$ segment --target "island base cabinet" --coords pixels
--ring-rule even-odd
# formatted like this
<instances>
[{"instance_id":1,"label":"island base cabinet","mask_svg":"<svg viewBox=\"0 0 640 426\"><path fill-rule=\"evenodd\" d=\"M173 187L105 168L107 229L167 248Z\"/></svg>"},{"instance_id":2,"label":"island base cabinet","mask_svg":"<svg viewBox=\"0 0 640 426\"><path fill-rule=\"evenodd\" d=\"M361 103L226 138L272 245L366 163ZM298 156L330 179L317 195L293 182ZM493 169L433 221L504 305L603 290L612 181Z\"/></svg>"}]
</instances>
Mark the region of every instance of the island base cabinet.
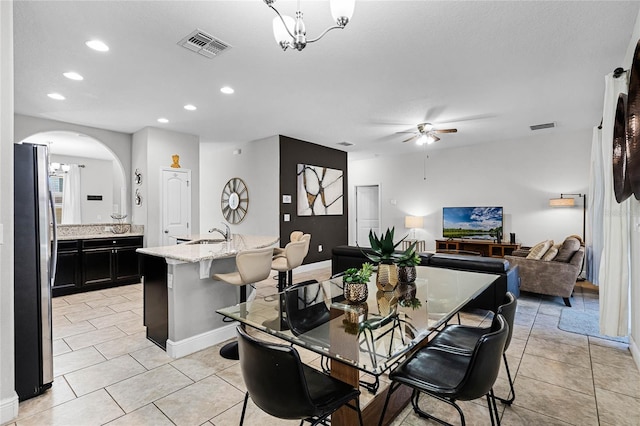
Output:
<instances>
[{"instance_id":1,"label":"island base cabinet","mask_svg":"<svg viewBox=\"0 0 640 426\"><path fill-rule=\"evenodd\" d=\"M168 300L167 277L167 264L164 258L160 257L146 255L142 255L142 264L144 300L144 322L147 332L147 338L166 351L166 342L168 338Z\"/></svg>"},{"instance_id":2,"label":"island base cabinet","mask_svg":"<svg viewBox=\"0 0 640 426\"><path fill-rule=\"evenodd\" d=\"M57 265L56 272L52 289L52 295L53 297L71 294L76 292L81 288L80 284L81 280L81 264L79 240L70 240L68 241L59 241L58 246Z\"/></svg>"}]
</instances>

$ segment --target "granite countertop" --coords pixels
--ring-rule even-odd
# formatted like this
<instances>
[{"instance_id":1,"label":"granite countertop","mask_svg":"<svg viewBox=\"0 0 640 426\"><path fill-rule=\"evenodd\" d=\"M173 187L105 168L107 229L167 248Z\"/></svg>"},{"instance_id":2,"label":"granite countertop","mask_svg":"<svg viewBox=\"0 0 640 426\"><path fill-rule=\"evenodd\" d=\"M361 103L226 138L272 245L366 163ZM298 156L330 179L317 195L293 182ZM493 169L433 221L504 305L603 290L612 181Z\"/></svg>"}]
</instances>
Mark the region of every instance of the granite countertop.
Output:
<instances>
[{"instance_id":1,"label":"granite countertop","mask_svg":"<svg viewBox=\"0 0 640 426\"><path fill-rule=\"evenodd\" d=\"M188 242L169 246L140 248L136 250L138 253L191 263L199 262L205 260L233 257L241 250L253 249L267 247L276 244L280 238L273 236L264 236L233 234L231 241L223 241L206 244L197 244L196 242L204 240L220 240L212 234L207 235L192 235L188 237L205 237L194 239ZM179 236L178 239L186 239Z\"/></svg>"},{"instance_id":2,"label":"granite countertop","mask_svg":"<svg viewBox=\"0 0 640 426\"><path fill-rule=\"evenodd\" d=\"M72 225L57 225L57 237L58 241L85 239L106 238L140 236L144 236L144 225L136 225L126 224L130 231L123 233L115 233L111 231L111 227L118 224L106 223L100 224Z\"/></svg>"}]
</instances>

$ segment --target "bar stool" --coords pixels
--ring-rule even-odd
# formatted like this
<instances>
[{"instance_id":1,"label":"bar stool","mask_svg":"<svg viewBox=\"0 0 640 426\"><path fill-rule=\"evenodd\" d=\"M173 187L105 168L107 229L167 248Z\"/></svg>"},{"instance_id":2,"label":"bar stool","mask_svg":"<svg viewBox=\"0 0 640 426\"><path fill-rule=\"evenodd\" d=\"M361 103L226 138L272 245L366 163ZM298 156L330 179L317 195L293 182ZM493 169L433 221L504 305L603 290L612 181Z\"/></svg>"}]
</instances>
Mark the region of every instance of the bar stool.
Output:
<instances>
[{"instance_id":1,"label":"bar stool","mask_svg":"<svg viewBox=\"0 0 640 426\"><path fill-rule=\"evenodd\" d=\"M300 240L303 235L303 231L299 231L295 230L297 231L292 231L290 235L290 242L295 242ZM277 247L275 248L274 249L274 255L278 255L283 253L284 252L284 248Z\"/></svg>"},{"instance_id":2,"label":"bar stool","mask_svg":"<svg viewBox=\"0 0 640 426\"><path fill-rule=\"evenodd\" d=\"M283 252L273 257L271 269L278 271L278 291L282 292L286 286L293 284L292 270L301 265L309 250L310 234L304 234L299 241L291 242L286 245Z\"/></svg>"},{"instance_id":3,"label":"bar stool","mask_svg":"<svg viewBox=\"0 0 640 426\"><path fill-rule=\"evenodd\" d=\"M246 286L250 284L258 282L268 278L270 274L273 252L273 247L267 247L265 248L240 251L236 256L236 264L237 272L213 274L211 278L234 285L240 286L240 295L239 304L247 301L247 293ZM223 346L220 351L220 355L224 358L238 360L239 358L237 341L233 341Z\"/></svg>"}]
</instances>

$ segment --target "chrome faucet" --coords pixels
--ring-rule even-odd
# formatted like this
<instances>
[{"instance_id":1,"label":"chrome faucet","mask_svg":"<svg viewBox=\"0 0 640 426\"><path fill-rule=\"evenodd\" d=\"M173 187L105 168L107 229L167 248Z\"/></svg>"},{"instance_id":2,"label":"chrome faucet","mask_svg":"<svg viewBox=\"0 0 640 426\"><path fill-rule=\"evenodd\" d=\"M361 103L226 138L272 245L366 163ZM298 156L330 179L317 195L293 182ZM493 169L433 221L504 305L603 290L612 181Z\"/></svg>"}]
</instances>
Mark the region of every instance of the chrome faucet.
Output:
<instances>
[{"instance_id":1,"label":"chrome faucet","mask_svg":"<svg viewBox=\"0 0 640 426\"><path fill-rule=\"evenodd\" d=\"M220 222L225 226L226 230L224 231L218 228L211 228L208 232L210 233L217 232L221 234L225 239L227 241L231 241L231 231L229 225L223 222Z\"/></svg>"}]
</instances>

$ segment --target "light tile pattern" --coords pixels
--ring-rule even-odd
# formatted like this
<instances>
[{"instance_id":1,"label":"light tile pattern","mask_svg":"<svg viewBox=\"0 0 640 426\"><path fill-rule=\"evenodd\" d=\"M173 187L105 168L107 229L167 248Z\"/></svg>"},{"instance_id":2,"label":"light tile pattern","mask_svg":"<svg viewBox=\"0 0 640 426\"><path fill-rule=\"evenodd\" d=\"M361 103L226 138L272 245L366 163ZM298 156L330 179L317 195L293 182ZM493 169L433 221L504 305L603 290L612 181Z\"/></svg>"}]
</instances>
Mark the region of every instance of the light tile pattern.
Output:
<instances>
[{"instance_id":1,"label":"light tile pattern","mask_svg":"<svg viewBox=\"0 0 640 426\"><path fill-rule=\"evenodd\" d=\"M238 362L221 359L216 346L179 359L170 359L165 352L148 341L142 323L142 285L136 284L127 286L56 298L53 302L55 379L53 387L42 395L20 403L17 425L196 425L217 426L238 424L245 388ZM523 293L518 301L513 338L507 354L511 373L515 377L516 399L511 408L499 404L503 425L637 425L640 418L640 375L625 344L566 332L556 328L563 305L562 299ZM598 290L586 283L576 287L572 309L598 309ZM461 403L468 424L480 425L490 424L486 402L482 400ZM420 400L422 408L456 424L460 422L454 409L423 395ZM294 421L282 421L268 416L250 402L245 424L276 425L299 424ZM394 422L394 426L435 424L418 417L408 406ZM461 314L463 324L488 326L491 318L484 310ZM330 273L327 268L294 274L295 281L328 278ZM257 284L258 297L274 294L276 282L271 278ZM495 386L496 394L506 396L509 389L506 374L503 367ZM318 368L320 359L312 352L300 350L302 360ZM371 395L363 388L362 405L371 400ZM382 376L382 387L389 381Z\"/></svg>"}]
</instances>

